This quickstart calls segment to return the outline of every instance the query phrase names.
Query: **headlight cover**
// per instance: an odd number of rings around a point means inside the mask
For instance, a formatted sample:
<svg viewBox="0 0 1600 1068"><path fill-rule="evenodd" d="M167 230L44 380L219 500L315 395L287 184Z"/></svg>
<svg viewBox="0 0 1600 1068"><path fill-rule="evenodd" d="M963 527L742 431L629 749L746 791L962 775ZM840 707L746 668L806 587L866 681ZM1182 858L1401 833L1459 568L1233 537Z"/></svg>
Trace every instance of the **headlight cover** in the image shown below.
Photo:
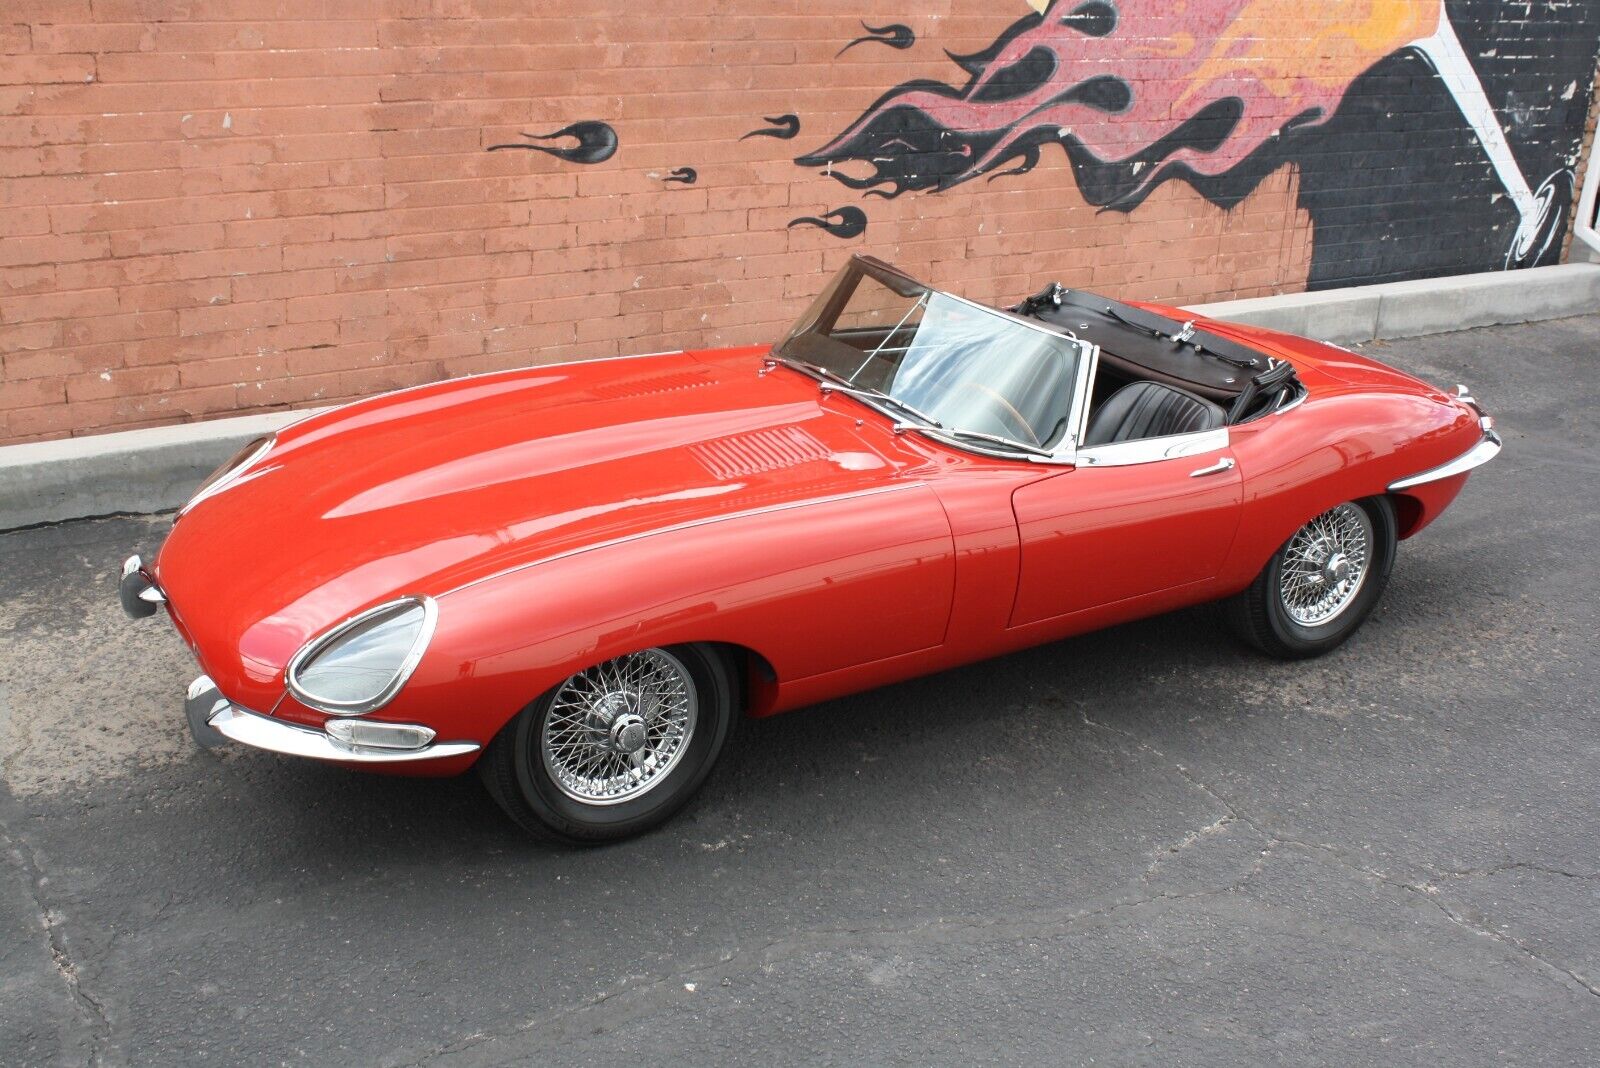
<svg viewBox="0 0 1600 1068"><path fill-rule="evenodd" d="M252 440L206 478L180 510L180 515L202 500L219 492L256 462L275 443L275 435L269 435Z"/></svg>
<svg viewBox="0 0 1600 1068"><path fill-rule="evenodd" d="M360 715L381 708L397 694L420 661L436 626L438 608L432 598L412 596L381 604L350 619L309 642L290 660L285 679L292 694L303 704L331 715Z"/></svg>

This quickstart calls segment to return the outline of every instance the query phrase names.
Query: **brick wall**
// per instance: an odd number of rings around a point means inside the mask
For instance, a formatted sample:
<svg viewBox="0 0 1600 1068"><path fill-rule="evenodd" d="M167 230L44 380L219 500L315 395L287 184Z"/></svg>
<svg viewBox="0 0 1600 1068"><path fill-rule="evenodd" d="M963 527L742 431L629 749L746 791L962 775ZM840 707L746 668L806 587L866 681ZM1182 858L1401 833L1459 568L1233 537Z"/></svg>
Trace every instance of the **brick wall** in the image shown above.
<svg viewBox="0 0 1600 1068"><path fill-rule="evenodd" d="M1586 179L1587 169L1590 165L1597 129L1600 124L1600 71L1596 71L1594 90L1584 127L1577 159L1581 161L1575 172L1576 180L1580 183ZM1581 244L1574 250L1574 239L1570 226L1562 259L1580 262L1600 262L1600 251L1589 249ZM1592 225L1597 221L1592 218L1587 221ZM1581 221L1575 217L1574 223Z"/></svg>
<svg viewBox="0 0 1600 1068"><path fill-rule="evenodd" d="M1348 0L1309 10L1291 0L1195 0L1187 29L1164 0L1055 4L1037 15L1024 0L681 0L654 14L610 0L6 0L0 7L0 443L335 401L448 376L545 361L772 339L847 254L864 249L977 299L1011 301L1053 279L1126 297L1185 302L1502 266L1520 216L1451 94L1426 63L1373 27L1438 23L1429 0ZM1451 0L1447 12L1532 190L1555 182L1548 236L1523 263L1558 256L1600 33L1600 5L1558 0L1537 7ZM1074 104L1015 122L1016 105L1074 85ZM1215 78L1217 40L1245 42L1249 70ZM945 84L931 109L903 107L921 80ZM580 122L579 135L534 140Z"/></svg>

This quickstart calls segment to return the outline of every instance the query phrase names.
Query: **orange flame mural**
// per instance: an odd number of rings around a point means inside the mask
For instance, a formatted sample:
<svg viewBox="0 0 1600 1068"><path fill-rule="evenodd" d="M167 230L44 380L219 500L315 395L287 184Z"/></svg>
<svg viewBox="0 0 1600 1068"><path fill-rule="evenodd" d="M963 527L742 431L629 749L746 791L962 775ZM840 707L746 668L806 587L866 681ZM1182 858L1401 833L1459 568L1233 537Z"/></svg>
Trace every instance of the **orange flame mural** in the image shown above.
<svg viewBox="0 0 1600 1068"><path fill-rule="evenodd" d="M1441 0L1188 0L1090 0L1069 10L1059 1L1016 23L982 54L951 57L972 76L963 89L928 81L907 83L891 91L833 141L798 161L812 167L856 159L872 166L867 177L838 173L840 182L890 197L910 189L947 188L1016 160L1021 171L1037 163L1039 147L1054 140L1068 148L1090 201L1121 207L1136 204L1161 175L1178 166L1200 175L1219 175L1233 168L1280 131L1329 118L1354 80L1386 55L1435 33L1442 18Z"/></svg>

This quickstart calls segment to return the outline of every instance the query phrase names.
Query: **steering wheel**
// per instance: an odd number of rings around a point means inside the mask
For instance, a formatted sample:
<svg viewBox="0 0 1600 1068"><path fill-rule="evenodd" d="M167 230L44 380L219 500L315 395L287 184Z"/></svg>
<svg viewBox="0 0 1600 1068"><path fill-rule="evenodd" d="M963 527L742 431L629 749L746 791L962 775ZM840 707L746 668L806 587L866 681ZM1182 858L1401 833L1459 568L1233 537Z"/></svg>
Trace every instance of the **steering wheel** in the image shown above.
<svg viewBox="0 0 1600 1068"><path fill-rule="evenodd" d="M990 407L990 411L1002 422L1008 425L1010 429L1021 430L1021 439L1036 446L1042 444L1025 417L1000 393L987 385L972 381L965 381L957 387L957 391L965 389L980 392L995 403Z"/></svg>

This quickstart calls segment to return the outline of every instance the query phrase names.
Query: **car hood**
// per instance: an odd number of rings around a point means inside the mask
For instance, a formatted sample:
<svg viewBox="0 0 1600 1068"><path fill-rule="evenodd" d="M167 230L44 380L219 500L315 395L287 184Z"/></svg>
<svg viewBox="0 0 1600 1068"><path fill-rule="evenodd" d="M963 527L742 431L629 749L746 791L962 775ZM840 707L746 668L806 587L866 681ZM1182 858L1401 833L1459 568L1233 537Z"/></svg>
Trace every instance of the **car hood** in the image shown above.
<svg viewBox="0 0 1600 1068"><path fill-rule="evenodd" d="M816 383L785 367L763 372L764 347L571 364L486 375L389 394L311 417L281 432L271 449L234 481L181 514L154 566L177 622L214 678L245 690L278 685L286 662L307 639L368 606L405 594L442 595L467 582L576 549L718 515L852 492L895 478L920 455L900 444L881 419L859 420L849 400L822 401Z"/></svg>

